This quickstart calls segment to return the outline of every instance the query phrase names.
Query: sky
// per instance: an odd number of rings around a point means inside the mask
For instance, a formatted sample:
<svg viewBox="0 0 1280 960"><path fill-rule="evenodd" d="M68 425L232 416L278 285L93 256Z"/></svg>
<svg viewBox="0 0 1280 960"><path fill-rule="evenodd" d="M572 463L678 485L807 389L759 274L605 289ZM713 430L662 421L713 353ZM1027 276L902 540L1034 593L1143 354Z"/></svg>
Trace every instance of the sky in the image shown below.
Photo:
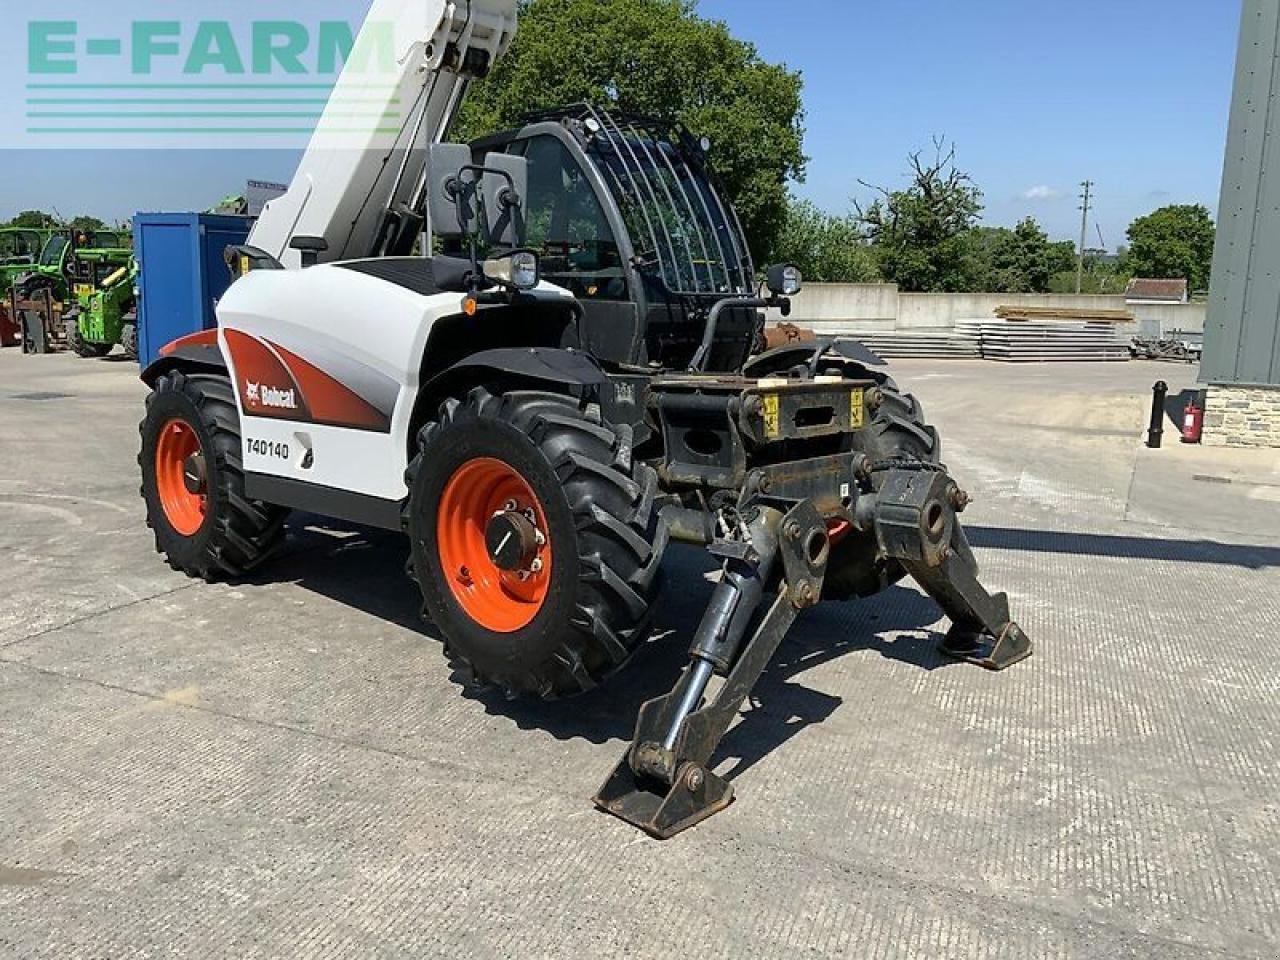
<svg viewBox="0 0 1280 960"><path fill-rule="evenodd" d="M1056 238L1078 238L1080 182L1095 181L1096 207L1088 243L1115 249L1132 219L1167 203L1203 203L1215 210L1220 190L1241 0L714 0L699 0L702 15L726 21L736 35L754 43L765 58L802 71L805 81L807 177L795 191L831 212L843 212L868 192L858 180L893 187L905 183L906 155L943 135L956 145L958 162L985 192L985 222L1005 226L1032 215ZM85 212L115 221L139 210L203 209L255 179L288 182L298 160L298 152L254 150L108 151L0 150L0 220L28 207L55 208L66 217Z"/></svg>

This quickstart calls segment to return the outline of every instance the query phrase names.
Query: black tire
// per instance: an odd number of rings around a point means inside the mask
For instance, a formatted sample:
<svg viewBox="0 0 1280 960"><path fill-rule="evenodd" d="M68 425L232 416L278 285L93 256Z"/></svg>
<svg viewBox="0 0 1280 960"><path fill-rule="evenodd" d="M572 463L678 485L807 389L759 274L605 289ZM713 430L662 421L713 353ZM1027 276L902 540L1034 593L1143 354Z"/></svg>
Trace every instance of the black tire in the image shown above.
<svg viewBox="0 0 1280 960"><path fill-rule="evenodd" d="M135 361L139 360L139 350L138 331L136 322L127 322L122 325L121 332L121 343L125 356L131 360Z"/></svg>
<svg viewBox="0 0 1280 960"><path fill-rule="evenodd" d="M412 542L411 568L424 596L424 616L441 632L450 659L465 683L499 688L509 696L529 695L551 699L590 691L623 667L647 635L669 533L654 507L658 479L652 468L632 460L630 431L605 424L596 408L563 396L537 392L514 392L501 396L477 387L464 398L449 400L419 435L419 452L405 477L411 493L404 520ZM528 626L508 634L487 629L464 609L451 588L436 544L440 504L449 482L461 467L479 459L497 460L514 470L537 498L545 518L551 561L547 596Z"/></svg>
<svg viewBox="0 0 1280 960"><path fill-rule="evenodd" d="M107 356L112 349L112 345L108 344L90 343L82 337L79 328L78 317L74 316L66 318L65 324L68 347L78 356L85 359L98 359Z"/></svg>
<svg viewBox="0 0 1280 960"><path fill-rule="evenodd" d="M886 375L872 373L860 367L856 371L848 370L840 371L846 376L874 379L879 385L881 400L879 407L871 411L871 420L864 434L862 451L875 462L903 460L937 463L941 461L942 447L937 430L927 423L922 406L913 395L902 392L894 381ZM905 577L906 572L897 562L879 559L879 548L874 536L853 534L836 544L832 551L823 593L823 600L840 601L871 597L889 588ZM878 487L884 474L873 474L873 486Z"/></svg>
<svg viewBox="0 0 1280 960"><path fill-rule="evenodd" d="M174 569L208 581L239 578L257 568L283 540L287 509L248 499L245 493L241 438L232 384L225 376L174 372L161 377L147 401L147 414L140 427L142 441L139 459L148 526L154 531L156 548ZM161 431L176 421L195 431L204 460L206 508L199 529L187 534L175 528L160 497L157 475L157 451Z"/></svg>

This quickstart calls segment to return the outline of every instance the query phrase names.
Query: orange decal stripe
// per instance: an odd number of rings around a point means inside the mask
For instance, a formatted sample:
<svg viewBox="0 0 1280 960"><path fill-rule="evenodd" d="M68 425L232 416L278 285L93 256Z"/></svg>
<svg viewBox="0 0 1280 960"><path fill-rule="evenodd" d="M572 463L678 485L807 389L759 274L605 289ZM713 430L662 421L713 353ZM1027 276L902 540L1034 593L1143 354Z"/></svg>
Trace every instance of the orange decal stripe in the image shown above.
<svg viewBox="0 0 1280 960"><path fill-rule="evenodd" d="M180 348L191 346L209 346L216 347L218 343L218 329L199 331L199 332L185 336L171 342L160 349L160 356L167 357Z"/></svg>
<svg viewBox="0 0 1280 960"><path fill-rule="evenodd" d="M272 342L271 347L284 360L306 399L307 405L316 421L321 423L384 432L390 428L389 418L359 395L307 361Z"/></svg>

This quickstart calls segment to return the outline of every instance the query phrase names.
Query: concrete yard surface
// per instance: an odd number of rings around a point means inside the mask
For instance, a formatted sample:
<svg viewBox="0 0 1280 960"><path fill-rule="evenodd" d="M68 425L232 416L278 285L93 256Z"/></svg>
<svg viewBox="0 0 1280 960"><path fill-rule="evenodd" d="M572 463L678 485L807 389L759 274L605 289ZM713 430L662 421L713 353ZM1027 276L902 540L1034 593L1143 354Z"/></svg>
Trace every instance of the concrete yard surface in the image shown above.
<svg viewBox="0 0 1280 960"><path fill-rule="evenodd" d="M964 517L989 589L1005 591L1036 647L1035 657L999 675L944 661L935 650L943 622L935 606L909 584L860 605L825 605L800 620L719 755L739 797L727 811L666 844L649 840L587 801L625 750L639 703L670 688L709 590L706 558L686 549L672 555L658 637L611 687L566 705L528 705L462 693L419 617L402 538L309 517L294 518L287 551L248 583L209 585L179 577L155 554L138 493L138 427L145 391L129 363L0 352L0 956L5 957L886 958L1273 958L1280 955L1280 672L1272 647L1280 629L1280 454L1181 447L1171 419L1164 451L1141 447L1154 380L1190 390L1193 368L1151 364L1016 367L979 362L902 361L892 367L944 434L944 460L976 501Z"/></svg>

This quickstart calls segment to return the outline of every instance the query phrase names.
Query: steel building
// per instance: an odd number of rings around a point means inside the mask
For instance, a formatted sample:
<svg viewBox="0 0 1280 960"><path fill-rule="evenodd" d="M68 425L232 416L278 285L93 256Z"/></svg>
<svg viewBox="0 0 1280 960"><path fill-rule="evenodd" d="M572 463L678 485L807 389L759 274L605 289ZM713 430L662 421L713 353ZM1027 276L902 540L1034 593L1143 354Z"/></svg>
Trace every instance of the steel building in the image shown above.
<svg viewBox="0 0 1280 960"><path fill-rule="evenodd" d="M1219 226L1201 380L1208 384L1205 442L1215 445L1280 446L1280 5L1274 0L1245 0L1222 193L1219 208Z"/></svg>

